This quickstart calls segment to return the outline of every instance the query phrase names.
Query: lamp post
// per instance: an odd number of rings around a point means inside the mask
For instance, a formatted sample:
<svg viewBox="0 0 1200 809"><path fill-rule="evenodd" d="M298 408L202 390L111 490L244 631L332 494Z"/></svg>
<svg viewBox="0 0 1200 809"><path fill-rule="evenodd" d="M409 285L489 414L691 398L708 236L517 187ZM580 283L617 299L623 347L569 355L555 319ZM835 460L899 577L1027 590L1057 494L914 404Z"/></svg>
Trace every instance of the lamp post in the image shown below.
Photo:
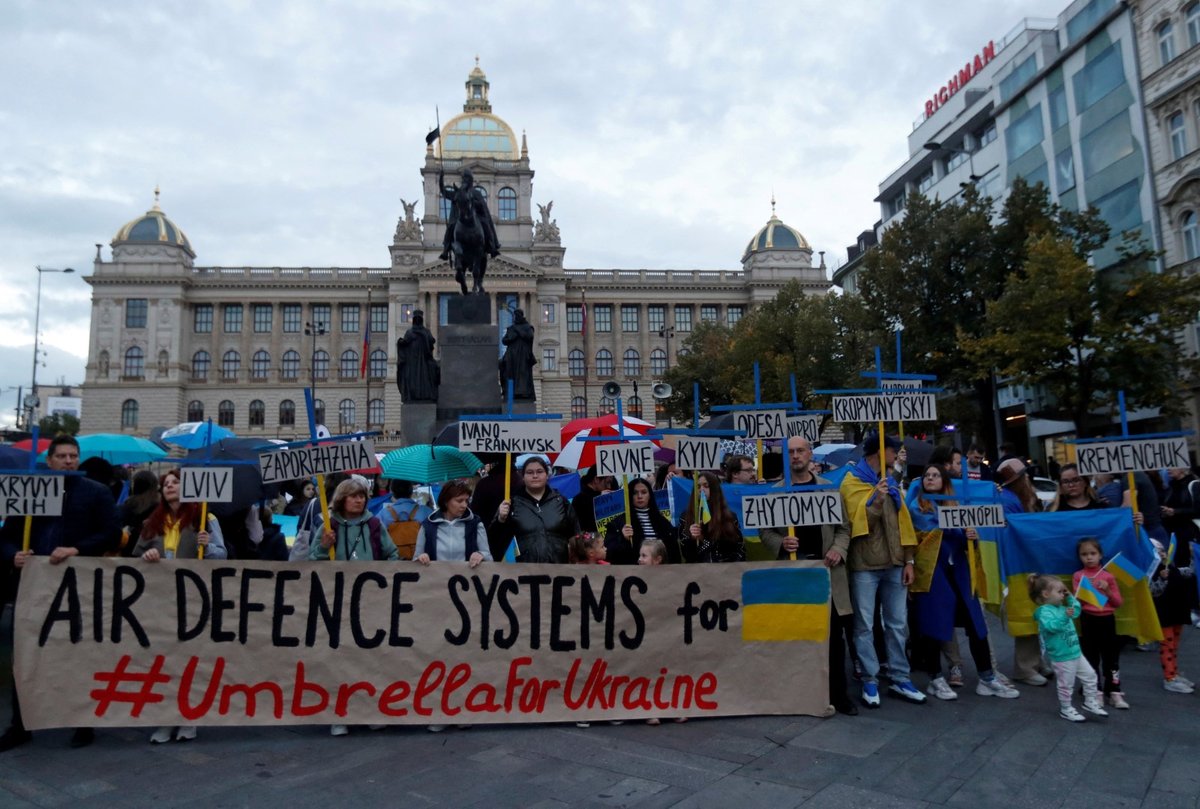
<svg viewBox="0 0 1200 809"><path fill-rule="evenodd" d="M23 404L27 411L25 428L32 429L34 423L33 416L40 403L37 393L37 370L39 362L40 301L42 285L42 277L44 273L62 273L66 274L75 273L74 269L69 267L61 269L45 268L39 265L34 267L38 274L35 308L34 342L31 387L30 391Z"/></svg>
<svg viewBox="0 0 1200 809"><path fill-rule="evenodd" d="M306 322L304 335L312 337L312 348L310 354L310 388L313 402L314 414L314 419L318 415L316 411L317 407L317 392L315 360L317 337L326 335L327 324L323 322ZM324 418L320 418L319 421L324 424Z"/></svg>
<svg viewBox="0 0 1200 809"><path fill-rule="evenodd" d="M666 355L666 360L664 368L664 373L670 369L670 360L671 356L670 347L670 343L671 339L674 335L674 329L670 327L665 326L658 331L659 336L665 339ZM668 413L668 427L673 429L673 419L669 410ZM656 422L658 417L658 405L660 401L657 397L655 398Z"/></svg>
<svg viewBox="0 0 1200 809"><path fill-rule="evenodd" d="M932 152L945 151L954 154L963 154L968 156L969 163L969 185L973 185L983 178L975 174L973 167L973 152L958 147L946 146L939 142L935 141L930 141L924 144L924 148ZM968 183L961 183L960 186L964 188L968 185Z"/></svg>

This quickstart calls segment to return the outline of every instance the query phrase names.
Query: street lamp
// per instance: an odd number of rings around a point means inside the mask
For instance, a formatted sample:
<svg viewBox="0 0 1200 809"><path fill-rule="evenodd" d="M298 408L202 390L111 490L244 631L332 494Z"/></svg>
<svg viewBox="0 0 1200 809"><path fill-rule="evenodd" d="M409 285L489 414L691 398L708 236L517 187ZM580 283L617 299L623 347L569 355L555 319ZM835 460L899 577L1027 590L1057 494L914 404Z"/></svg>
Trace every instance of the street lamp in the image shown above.
<svg viewBox="0 0 1200 809"><path fill-rule="evenodd" d="M664 373L670 370L670 341L674 334L674 328L664 326L658 332L659 336L664 338L666 347L666 360L664 366ZM658 406L663 400L656 396L655 399L656 421L658 417ZM673 417L668 409L668 427L673 428Z"/></svg>
<svg viewBox="0 0 1200 809"><path fill-rule="evenodd" d="M39 361L40 302L42 283L42 277L44 273L63 273L68 274L76 272L73 268L54 269L39 266L35 266L38 276L35 309L35 329L31 386L30 392L24 403L27 413L25 429L32 429L34 423L33 418L36 409L40 404L37 392L37 370Z"/></svg>
<svg viewBox="0 0 1200 809"><path fill-rule="evenodd" d="M924 144L924 148L932 152L945 151L955 154L963 154L968 156L969 163L969 184L973 185L983 178L975 174L973 167L973 152L958 147L946 146L939 142L935 141L930 141ZM960 183L961 187L965 188L968 183Z"/></svg>
<svg viewBox="0 0 1200 809"><path fill-rule="evenodd" d="M317 387L316 383L317 377L316 378L315 358L317 337L326 335L327 324L323 322L311 323L313 322L306 322L304 335L312 337L312 348L310 354L310 389L313 402L313 410L314 418L317 418L317 398L316 393ZM324 422L323 417L319 421Z"/></svg>

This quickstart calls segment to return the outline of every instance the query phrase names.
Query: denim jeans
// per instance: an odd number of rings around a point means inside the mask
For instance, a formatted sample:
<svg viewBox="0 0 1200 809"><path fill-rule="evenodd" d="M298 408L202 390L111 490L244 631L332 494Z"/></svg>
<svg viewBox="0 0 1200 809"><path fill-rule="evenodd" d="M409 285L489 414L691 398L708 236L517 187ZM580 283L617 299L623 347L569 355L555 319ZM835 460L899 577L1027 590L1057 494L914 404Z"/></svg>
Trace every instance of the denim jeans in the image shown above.
<svg viewBox="0 0 1200 809"><path fill-rule="evenodd" d="M854 608L854 643L863 670L864 680L873 682L877 679L880 667L873 641L876 595L880 597L889 678L896 683L910 680L910 667L905 654L905 645L908 633L907 620L907 589L902 583L903 566L894 566L886 570L851 571L851 592Z"/></svg>

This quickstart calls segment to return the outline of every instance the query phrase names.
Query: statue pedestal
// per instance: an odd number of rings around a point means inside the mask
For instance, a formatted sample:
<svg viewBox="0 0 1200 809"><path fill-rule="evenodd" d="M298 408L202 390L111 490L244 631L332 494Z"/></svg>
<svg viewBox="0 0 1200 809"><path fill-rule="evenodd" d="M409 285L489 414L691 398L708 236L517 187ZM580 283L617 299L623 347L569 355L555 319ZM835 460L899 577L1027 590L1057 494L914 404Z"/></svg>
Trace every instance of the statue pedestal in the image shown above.
<svg viewBox="0 0 1200 809"><path fill-rule="evenodd" d="M438 343L441 365L441 383L436 411L435 434L448 424L458 422L463 415L501 413L503 406L499 385L499 333L491 318L492 296L485 294L472 294L465 296L454 296L448 300L448 323L439 329Z"/></svg>
<svg viewBox="0 0 1200 809"><path fill-rule="evenodd" d="M437 433L436 426L437 404L432 402L418 402L401 405L401 429L404 445L431 443Z"/></svg>

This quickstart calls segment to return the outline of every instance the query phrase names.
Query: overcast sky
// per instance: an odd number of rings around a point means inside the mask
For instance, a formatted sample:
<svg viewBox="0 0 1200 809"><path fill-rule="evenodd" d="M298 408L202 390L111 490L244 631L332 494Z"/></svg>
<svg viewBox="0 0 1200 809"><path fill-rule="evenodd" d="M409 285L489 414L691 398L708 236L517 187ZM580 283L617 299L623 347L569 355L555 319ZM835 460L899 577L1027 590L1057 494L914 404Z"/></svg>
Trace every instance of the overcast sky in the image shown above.
<svg viewBox="0 0 1200 809"><path fill-rule="evenodd" d="M997 42L1024 17L1055 15L1063 4L1016 0L964 3L950 0L753 2L369 2L54 2L9 0L0 29L0 133L0 422L11 422L17 386L30 384L36 266L79 269L75 275L44 275L41 333L49 355L38 381L80 383L87 351L91 267L97 242L107 247L119 227L151 206L155 184L162 186L161 208L189 235L200 266L385 266L402 198L419 198L425 135L439 106L444 120L460 111L476 53L489 79L494 113L528 136L536 202L554 201L569 268L737 268L746 243L769 216L772 192L780 218L801 231L832 267L845 259L845 247L878 219L877 185L907 157L905 140L927 97L991 38Z"/></svg>

